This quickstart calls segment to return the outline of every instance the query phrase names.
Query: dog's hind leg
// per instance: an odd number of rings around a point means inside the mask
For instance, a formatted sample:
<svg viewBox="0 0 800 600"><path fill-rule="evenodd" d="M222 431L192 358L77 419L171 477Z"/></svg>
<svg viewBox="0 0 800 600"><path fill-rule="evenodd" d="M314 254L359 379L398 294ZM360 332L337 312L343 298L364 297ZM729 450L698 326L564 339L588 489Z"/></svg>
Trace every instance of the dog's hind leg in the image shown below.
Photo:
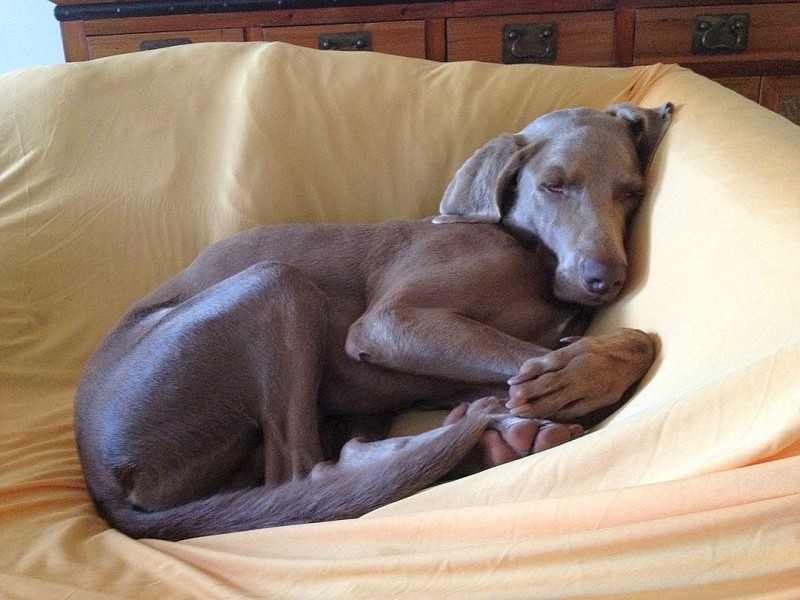
<svg viewBox="0 0 800 600"><path fill-rule="evenodd" d="M232 486L274 485L304 476L322 457L318 432L316 401L326 329L326 298L300 271L285 265L260 263L170 307L159 307L158 314L123 320L87 368L76 397L76 428L79 448L90 489L102 514L108 514L115 498L146 512L189 502Z"/></svg>
<svg viewBox="0 0 800 600"><path fill-rule="evenodd" d="M297 269L283 265L271 265L273 276L279 281L268 284L269 297L258 310L271 312L262 329L254 335L253 341L261 346L256 350L262 364L257 374L262 380L263 390L260 396L259 419L263 436L264 484L269 487L288 481L303 478L323 458L319 429L318 395L328 326L328 309L325 295ZM252 312L246 307L241 318L246 323Z"/></svg>

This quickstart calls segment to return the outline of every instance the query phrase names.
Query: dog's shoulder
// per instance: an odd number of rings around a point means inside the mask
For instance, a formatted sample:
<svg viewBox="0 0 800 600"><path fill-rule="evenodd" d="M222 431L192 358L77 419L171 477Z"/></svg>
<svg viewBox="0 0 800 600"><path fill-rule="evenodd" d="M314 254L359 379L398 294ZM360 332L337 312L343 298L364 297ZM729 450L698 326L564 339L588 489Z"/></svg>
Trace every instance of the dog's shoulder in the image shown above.
<svg viewBox="0 0 800 600"><path fill-rule="evenodd" d="M422 230L423 242L446 249L461 256L492 257L501 257L507 260L521 259L526 261L530 259L530 250L520 243L515 237L499 224L458 222L448 223L436 223L428 220Z"/></svg>
<svg viewBox="0 0 800 600"><path fill-rule="evenodd" d="M386 262L387 278L401 277L419 282L428 278L443 279L470 279L532 277L531 269L536 259L534 254L500 226L491 224L461 223L438 224L426 219L397 225L403 232L403 242L393 247L391 251L392 260ZM382 239L386 241L398 240L397 231L388 230Z"/></svg>

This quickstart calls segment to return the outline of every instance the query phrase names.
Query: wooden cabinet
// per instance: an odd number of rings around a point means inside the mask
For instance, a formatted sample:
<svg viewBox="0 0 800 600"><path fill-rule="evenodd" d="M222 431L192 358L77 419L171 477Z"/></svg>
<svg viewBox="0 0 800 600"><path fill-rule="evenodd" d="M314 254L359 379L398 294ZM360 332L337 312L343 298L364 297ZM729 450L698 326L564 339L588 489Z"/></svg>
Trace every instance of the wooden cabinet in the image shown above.
<svg viewBox="0 0 800 600"><path fill-rule="evenodd" d="M586 11L567 13L547 13L447 19L447 58L452 61L471 60L512 63L545 63L590 66L612 66L614 62L614 11Z"/></svg>
<svg viewBox="0 0 800 600"><path fill-rule="evenodd" d="M782 115L800 126L800 76L767 76L763 77L753 76L751 77L717 77L713 78L719 83L764 106Z"/></svg>
<svg viewBox="0 0 800 600"><path fill-rule="evenodd" d="M155 49L177 45L205 42L240 42L244 40L242 29L215 29L213 30L194 30L174 32L161 32L108 35L95 35L87 38L87 52L90 59L99 58L119 54Z"/></svg>
<svg viewBox="0 0 800 600"><path fill-rule="evenodd" d="M56 15L60 22L67 61L82 60L173 45L213 41L281 41L327 50L375 51L441 61L473 60L510 63L536 63L593 66L631 66L658 62L679 63L708 76L800 124L800 1L754 0L416 0L407 3L377 2L373 0L196 0L50 0L57 4Z"/></svg>
<svg viewBox="0 0 800 600"><path fill-rule="evenodd" d="M633 53L633 64L651 64L656 62L679 63L715 79L722 84L800 124L800 78L797 74L797 62L800 55L800 3L771 3L767 4L747 4L697 5L677 7L641 8L635 10L635 31Z"/></svg>
<svg viewBox="0 0 800 600"><path fill-rule="evenodd" d="M797 59L800 52L800 3L784 4L697 6L677 8L660 8L640 9L636 11L636 31L634 47L634 64L650 64L656 62L676 62L713 75L741 67Z"/></svg>
<svg viewBox="0 0 800 600"><path fill-rule="evenodd" d="M761 86L761 77L716 77L715 80L726 87L733 90L755 102L760 102Z"/></svg>
<svg viewBox="0 0 800 600"><path fill-rule="evenodd" d="M264 41L279 41L326 50L370 50L379 52L418 58L426 58L425 22L421 20L411 21L360 23L332 24L321 27L313 25L292 27L264 27L262 32Z"/></svg>
<svg viewBox="0 0 800 600"><path fill-rule="evenodd" d="M780 76L776 77L761 77L761 83L759 101L766 107L782 115L800 126L800 76Z"/></svg>

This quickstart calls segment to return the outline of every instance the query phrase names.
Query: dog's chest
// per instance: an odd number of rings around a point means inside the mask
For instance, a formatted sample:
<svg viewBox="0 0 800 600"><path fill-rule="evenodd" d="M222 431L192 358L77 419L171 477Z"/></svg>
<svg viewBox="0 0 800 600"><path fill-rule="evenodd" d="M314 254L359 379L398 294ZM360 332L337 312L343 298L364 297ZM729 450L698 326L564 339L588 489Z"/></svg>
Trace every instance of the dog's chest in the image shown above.
<svg viewBox="0 0 800 600"><path fill-rule="evenodd" d="M548 348L556 348L563 337L582 334L588 324L585 309L577 305L563 302L555 298L553 292L553 271L538 255L509 244L502 253L496 252L491 268L485 269L479 279L477 275L472 280L481 281L481 298L477 301L473 298L469 305L463 307L468 316L517 339ZM463 297L469 297L469 293L465 290Z"/></svg>

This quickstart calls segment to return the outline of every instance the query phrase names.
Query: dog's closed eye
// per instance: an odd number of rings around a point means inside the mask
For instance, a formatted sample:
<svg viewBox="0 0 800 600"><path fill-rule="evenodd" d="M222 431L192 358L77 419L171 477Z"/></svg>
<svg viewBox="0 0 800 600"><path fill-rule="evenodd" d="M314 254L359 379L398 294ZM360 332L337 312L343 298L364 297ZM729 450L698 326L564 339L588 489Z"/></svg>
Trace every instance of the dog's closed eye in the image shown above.
<svg viewBox="0 0 800 600"><path fill-rule="evenodd" d="M572 182L569 177L568 173L560 166L551 166L543 170L539 180L539 190L553 196L568 196Z"/></svg>
<svg viewBox="0 0 800 600"><path fill-rule="evenodd" d="M545 182L540 185L541 189L546 192L553 195L558 195L567 196L567 187L564 182L558 181L552 182Z"/></svg>

